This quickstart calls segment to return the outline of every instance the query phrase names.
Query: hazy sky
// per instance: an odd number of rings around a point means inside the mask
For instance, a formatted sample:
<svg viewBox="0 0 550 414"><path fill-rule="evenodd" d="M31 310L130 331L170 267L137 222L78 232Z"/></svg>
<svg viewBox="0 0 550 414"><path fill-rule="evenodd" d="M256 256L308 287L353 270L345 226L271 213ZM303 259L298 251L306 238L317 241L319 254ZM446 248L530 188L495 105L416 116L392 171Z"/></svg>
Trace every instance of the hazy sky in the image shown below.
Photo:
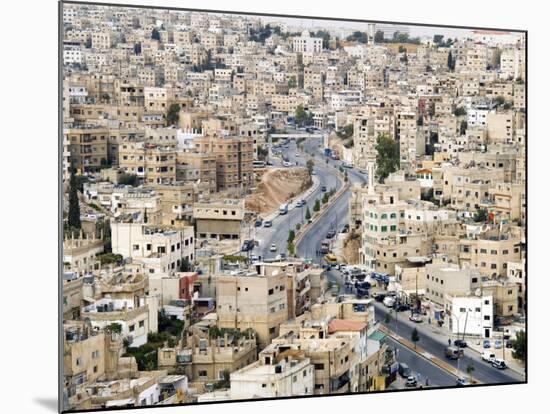
<svg viewBox="0 0 550 414"><path fill-rule="evenodd" d="M307 29L320 28L325 28L336 32L340 29L351 31L357 30L362 31L366 31L368 23L339 21L291 18L269 17L260 17L267 22L272 22L281 21L287 24L291 27ZM459 38L466 36L471 32L471 29L437 28L438 27L418 26L409 25L411 37L422 36L432 36L435 34L441 34L446 37Z"/></svg>

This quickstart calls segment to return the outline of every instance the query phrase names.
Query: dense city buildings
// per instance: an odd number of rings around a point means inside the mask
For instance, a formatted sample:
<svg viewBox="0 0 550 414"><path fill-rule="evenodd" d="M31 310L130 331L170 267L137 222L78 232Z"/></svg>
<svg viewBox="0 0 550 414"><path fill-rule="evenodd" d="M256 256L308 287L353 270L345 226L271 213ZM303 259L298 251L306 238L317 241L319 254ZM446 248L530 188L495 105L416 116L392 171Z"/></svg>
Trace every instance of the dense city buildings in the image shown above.
<svg viewBox="0 0 550 414"><path fill-rule="evenodd" d="M340 26L338 22L260 16L63 3L62 96L63 244L63 409L78 410L429 388L460 385L524 382L526 350L526 43L525 33L463 29L460 36L449 36L446 28L431 28L432 35L416 36L416 27L368 23Z"/></svg>

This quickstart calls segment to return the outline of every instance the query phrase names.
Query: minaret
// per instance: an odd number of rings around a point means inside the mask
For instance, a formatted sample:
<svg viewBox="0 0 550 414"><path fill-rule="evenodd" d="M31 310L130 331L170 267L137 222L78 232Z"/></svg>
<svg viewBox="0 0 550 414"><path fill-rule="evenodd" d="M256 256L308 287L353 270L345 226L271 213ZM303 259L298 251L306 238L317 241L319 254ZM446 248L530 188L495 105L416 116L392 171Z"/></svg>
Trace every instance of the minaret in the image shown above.
<svg viewBox="0 0 550 414"><path fill-rule="evenodd" d="M375 160L370 159L367 161L368 187L368 194L373 196L375 192L374 189L375 182L374 181L375 171L375 167L376 163Z"/></svg>

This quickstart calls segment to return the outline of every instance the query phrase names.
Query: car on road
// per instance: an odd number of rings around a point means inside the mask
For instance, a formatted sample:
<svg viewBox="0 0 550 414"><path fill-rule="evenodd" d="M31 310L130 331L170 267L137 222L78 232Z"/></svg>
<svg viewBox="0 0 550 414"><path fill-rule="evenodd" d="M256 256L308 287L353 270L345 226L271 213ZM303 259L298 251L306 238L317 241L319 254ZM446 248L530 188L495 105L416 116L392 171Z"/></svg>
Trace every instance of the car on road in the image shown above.
<svg viewBox="0 0 550 414"><path fill-rule="evenodd" d="M399 363L398 372L403 378L406 378L412 375L412 371L410 367L405 363Z"/></svg>
<svg viewBox="0 0 550 414"><path fill-rule="evenodd" d="M417 379L413 376L408 376L405 383L405 387L411 388L417 386Z"/></svg>
<svg viewBox="0 0 550 414"><path fill-rule="evenodd" d="M492 363L493 359L494 361L496 357L494 353L490 351L483 351L482 355L481 356L482 360L486 362Z"/></svg>
<svg viewBox="0 0 550 414"><path fill-rule="evenodd" d="M254 240L244 240L241 250L242 252L246 252L254 249Z"/></svg>
<svg viewBox="0 0 550 414"><path fill-rule="evenodd" d="M462 339L457 339L454 341L454 345L460 348L464 348L468 347L468 346L466 341Z"/></svg>
<svg viewBox="0 0 550 414"><path fill-rule="evenodd" d="M326 192L326 186L321 186L321 190L322 192Z"/></svg>
<svg viewBox="0 0 550 414"><path fill-rule="evenodd" d="M271 252L273 252L277 251L277 246L275 244L271 244L270 249Z"/></svg>
<svg viewBox="0 0 550 414"><path fill-rule="evenodd" d="M316 175L317 173L313 170L312 169L311 175Z"/></svg>
<svg viewBox="0 0 550 414"><path fill-rule="evenodd" d="M500 370L506 369L507 367L507 366L504 360L500 359L494 359L491 363L492 366Z"/></svg>
<svg viewBox="0 0 550 414"><path fill-rule="evenodd" d="M449 359L458 359L464 355L464 350L457 347L451 346L449 346L445 348L445 357Z"/></svg>
<svg viewBox="0 0 550 414"><path fill-rule="evenodd" d="M484 340L483 343L483 348L485 348L486 349L491 347L491 343L490 340Z"/></svg>
<svg viewBox="0 0 550 414"><path fill-rule="evenodd" d="M501 340L496 340L494 343L494 348L497 349L501 349L503 345L503 344Z"/></svg>
<svg viewBox="0 0 550 414"><path fill-rule="evenodd" d="M470 383L466 378L462 377L458 378L457 377L456 385L459 386L465 386L470 385Z"/></svg>
<svg viewBox="0 0 550 414"><path fill-rule="evenodd" d="M296 152L295 155L295 157L299 157L300 156L299 152Z"/></svg>
<svg viewBox="0 0 550 414"><path fill-rule="evenodd" d="M251 263L257 262L259 261L259 257L255 255L252 255L250 258Z"/></svg>
<svg viewBox="0 0 550 414"><path fill-rule="evenodd" d="M386 307L391 308L395 305L396 301L392 296L387 296L383 299L383 303Z"/></svg>
<svg viewBox="0 0 550 414"><path fill-rule="evenodd" d="M287 256L286 257L286 253L280 253L279 256L280 256L280 260L286 260Z"/></svg>
<svg viewBox="0 0 550 414"><path fill-rule="evenodd" d="M328 239L330 239L334 237L336 232L332 229L327 232L326 237Z"/></svg>
<svg viewBox="0 0 550 414"><path fill-rule="evenodd" d="M267 227L272 227L272 222L271 220L268 220L264 221L264 222L263 226L269 228Z"/></svg>
<svg viewBox="0 0 550 414"><path fill-rule="evenodd" d="M424 320L423 319L419 314L413 314L409 316L409 320L415 323L420 323Z"/></svg>

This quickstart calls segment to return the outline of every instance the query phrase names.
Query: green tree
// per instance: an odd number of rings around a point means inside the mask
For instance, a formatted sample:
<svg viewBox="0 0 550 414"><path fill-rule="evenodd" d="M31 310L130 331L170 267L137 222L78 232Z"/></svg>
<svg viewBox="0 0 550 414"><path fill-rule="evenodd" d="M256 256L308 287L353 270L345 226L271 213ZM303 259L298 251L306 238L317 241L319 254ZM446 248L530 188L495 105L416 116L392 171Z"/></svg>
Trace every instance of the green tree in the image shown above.
<svg viewBox="0 0 550 414"><path fill-rule="evenodd" d="M77 185L78 184L76 179L74 169L71 173L70 181L69 198L69 205L68 222L70 228L76 229L81 229L80 210Z"/></svg>
<svg viewBox="0 0 550 414"><path fill-rule="evenodd" d="M313 211L316 212L320 211L320 200L318 199L316 199L314 204Z"/></svg>
<svg viewBox="0 0 550 414"><path fill-rule="evenodd" d="M416 349L416 345L417 343L420 339L419 334L417 328L414 328L411 334L411 340L414 344L415 349Z"/></svg>
<svg viewBox="0 0 550 414"><path fill-rule="evenodd" d="M447 64L449 71L454 71L455 65L455 61L454 59L451 51L449 51L448 54L447 60Z"/></svg>
<svg viewBox="0 0 550 414"><path fill-rule="evenodd" d="M112 323L111 323L105 327L105 330L112 333L116 333L120 334L122 331L122 325L119 323L114 322Z"/></svg>
<svg viewBox="0 0 550 414"><path fill-rule="evenodd" d="M457 107L454 111L454 115L457 116L457 117L466 115L467 112L463 106L459 106L461 107Z"/></svg>
<svg viewBox="0 0 550 414"><path fill-rule="evenodd" d="M302 125L306 117L306 111L304 110L304 106L301 104L300 104L296 107L295 114L295 119L296 123Z"/></svg>
<svg viewBox="0 0 550 414"><path fill-rule="evenodd" d="M348 174L347 169L344 174L344 181L347 182L348 182Z"/></svg>
<svg viewBox="0 0 550 414"><path fill-rule="evenodd" d="M439 34L435 34L433 38L433 42L434 44L438 44L442 43L444 36Z"/></svg>
<svg viewBox="0 0 550 414"><path fill-rule="evenodd" d="M487 209L483 208L477 210L474 216L474 221L477 222L486 222L488 218L488 213Z"/></svg>
<svg viewBox="0 0 550 414"><path fill-rule="evenodd" d="M513 341L512 346L513 349L512 354L513 358L518 359L522 361L526 361L527 351L527 339L525 330L521 330L516 333L516 339Z"/></svg>
<svg viewBox="0 0 550 414"><path fill-rule="evenodd" d="M294 256L295 252L295 246L293 242L288 242L287 245L287 249L288 253L290 256Z"/></svg>
<svg viewBox="0 0 550 414"><path fill-rule="evenodd" d="M311 213L309 209L309 207L306 208L305 218L306 220L310 220L311 218Z"/></svg>
<svg viewBox="0 0 550 414"><path fill-rule="evenodd" d="M466 134L467 126L467 122L466 120L462 120L460 126L460 134L461 136Z"/></svg>
<svg viewBox="0 0 550 414"><path fill-rule="evenodd" d="M296 88L297 86L296 78L297 77L293 76L289 78L288 83L288 87L291 88Z"/></svg>
<svg viewBox="0 0 550 414"><path fill-rule="evenodd" d="M287 242L288 243L292 243L294 241L295 237L295 232L294 230L290 230L288 235Z"/></svg>
<svg viewBox="0 0 550 414"><path fill-rule="evenodd" d="M313 159L308 159L307 163L306 161L306 166L309 174L311 177L313 170L315 164Z"/></svg>
<svg viewBox="0 0 550 414"><path fill-rule="evenodd" d="M377 43L384 43L385 41L384 37L384 33L381 31L376 31L374 38L374 42Z"/></svg>
<svg viewBox="0 0 550 414"><path fill-rule="evenodd" d="M400 45L398 49L398 52L401 53L406 53L407 50L405 46L401 45Z"/></svg>
<svg viewBox="0 0 550 414"><path fill-rule="evenodd" d="M328 193L326 193L323 195L322 202L324 204L328 203L329 199L329 197Z"/></svg>
<svg viewBox="0 0 550 414"><path fill-rule="evenodd" d="M190 261L186 256L181 262L180 269L178 269L182 272L189 272L192 270L192 266Z"/></svg>
<svg viewBox="0 0 550 414"><path fill-rule="evenodd" d="M155 28L153 28L152 31L151 35L151 39L159 41L161 40L159 31Z"/></svg>
<svg viewBox="0 0 550 414"><path fill-rule="evenodd" d="M377 152L376 158L377 166L377 173L379 182L383 183L390 173L397 171L399 164L399 148L398 143L391 138L386 134L378 134L377 143L375 148Z"/></svg>
<svg viewBox="0 0 550 414"><path fill-rule="evenodd" d="M505 98L502 96L497 96L495 99L495 101L498 106L502 106L505 102Z"/></svg>
<svg viewBox="0 0 550 414"><path fill-rule="evenodd" d="M174 103L170 105L170 106L167 113L167 121L169 125L175 125L178 123L179 119L179 113L180 109L181 109L179 104Z"/></svg>
<svg viewBox="0 0 550 414"><path fill-rule="evenodd" d="M349 138L353 135L354 129L353 124L349 124L347 125L337 132L337 134L340 138L345 139Z"/></svg>
<svg viewBox="0 0 550 414"><path fill-rule="evenodd" d="M389 312L385 314L385 317L384 322L386 325L389 324L391 320L390 314Z"/></svg>

